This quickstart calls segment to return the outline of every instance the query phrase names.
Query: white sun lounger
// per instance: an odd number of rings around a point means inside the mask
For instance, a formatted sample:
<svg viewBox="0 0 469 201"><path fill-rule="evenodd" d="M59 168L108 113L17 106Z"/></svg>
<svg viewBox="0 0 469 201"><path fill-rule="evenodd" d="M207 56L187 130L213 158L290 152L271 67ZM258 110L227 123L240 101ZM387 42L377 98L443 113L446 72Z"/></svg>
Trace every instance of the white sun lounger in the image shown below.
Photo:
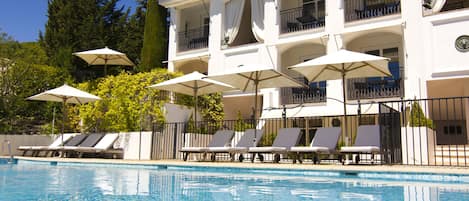
<svg viewBox="0 0 469 201"><path fill-rule="evenodd" d="M314 153L313 160L314 165L320 161L318 155L323 154L331 154L336 152L336 148L337 144L341 131L341 127L329 127L327 128L318 128L312 141L310 146L299 146L291 147L290 152L295 154L294 164L298 160L301 164L303 158L302 156L306 153Z"/></svg>
<svg viewBox="0 0 469 201"><path fill-rule="evenodd" d="M360 159L360 154L371 154L371 162L374 163L374 155L380 153L381 149L380 134L380 125L364 125L358 127L357 134L355 142L353 146L345 146L340 149L340 154L356 154L355 159L355 163L359 163ZM342 160L343 165L346 161ZM343 159L343 156L341 158Z"/></svg>
<svg viewBox="0 0 469 201"><path fill-rule="evenodd" d="M234 131L232 130L218 130L214 135L207 147L184 147L179 151L183 153L183 160L185 161L187 160L190 153L203 153L203 159L205 160L207 152L209 151L208 148L211 147L223 147L229 145L230 142L234 135Z"/></svg>
<svg viewBox="0 0 469 201"><path fill-rule="evenodd" d="M238 158L238 159L241 163L244 159L243 153L247 153L250 147L256 147L259 142L263 136L264 130L258 129L257 130L253 129L247 129L241 137L236 146L232 147L225 147L227 146L219 147L208 147L208 152L212 154L212 159L214 162L216 153L229 153L231 158L231 162L235 160L235 154L240 154Z"/></svg>
<svg viewBox="0 0 469 201"><path fill-rule="evenodd" d="M262 162L264 158L262 154L265 153L274 153L274 162L277 163L280 161L280 154L287 153L290 149L292 147L298 144L301 135L300 128L280 128L277 135L271 147L250 147L248 153L253 153L253 157L251 158L251 162L253 162L257 153L258 156L260 161Z"/></svg>
<svg viewBox="0 0 469 201"><path fill-rule="evenodd" d="M31 152L31 156L36 156L40 153L38 152L49 149L57 148L65 143L72 138L76 134L63 134L63 139L61 134L48 146L20 146L19 145L18 150L23 151L23 156L26 156L26 154L29 150Z"/></svg>
<svg viewBox="0 0 469 201"><path fill-rule="evenodd" d="M82 146L71 149L73 151L78 153L78 157L82 157L84 153L93 153L102 154L109 153L114 155L123 153L123 149L112 149L115 142L118 139L119 135L118 133L111 133L104 135L97 144L93 147L82 147Z"/></svg>

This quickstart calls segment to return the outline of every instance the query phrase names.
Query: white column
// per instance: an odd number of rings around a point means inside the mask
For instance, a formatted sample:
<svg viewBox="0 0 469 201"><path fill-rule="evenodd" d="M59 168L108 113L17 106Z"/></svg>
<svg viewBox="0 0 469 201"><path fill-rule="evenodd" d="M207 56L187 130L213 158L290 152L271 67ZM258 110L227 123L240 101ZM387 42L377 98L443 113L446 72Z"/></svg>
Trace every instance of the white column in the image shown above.
<svg viewBox="0 0 469 201"><path fill-rule="evenodd" d="M173 60L176 56L177 52L177 25L179 24L180 12L174 8L167 9L170 13L170 23L169 30L168 53L168 71L174 71L174 65Z"/></svg>
<svg viewBox="0 0 469 201"><path fill-rule="evenodd" d="M401 1L401 14L404 22L403 27L403 50L405 70L404 76L405 96L406 99L419 98L426 98L426 80L431 77L432 65L432 50L431 43L425 41L432 41L432 33L431 24L423 20L422 11L422 6L420 1Z"/></svg>
<svg viewBox="0 0 469 201"><path fill-rule="evenodd" d="M210 28L209 45L209 49L210 55L208 65L208 73L211 74L218 73L222 72L224 68L223 65L223 55L221 51L222 39L224 32L224 20L223 16L224 14L224 7L225 3L221 0L217 1L210 1Z"/></svg>
<svg viewBox="0 0 469 201"><path fill-rule="evenodd" d="M339 35L343 32L344 26L344 0L327 0L326 3L325 32L329 34L327 42L327 53L334 52L346 45L342 41L341 35Z"/></svg>

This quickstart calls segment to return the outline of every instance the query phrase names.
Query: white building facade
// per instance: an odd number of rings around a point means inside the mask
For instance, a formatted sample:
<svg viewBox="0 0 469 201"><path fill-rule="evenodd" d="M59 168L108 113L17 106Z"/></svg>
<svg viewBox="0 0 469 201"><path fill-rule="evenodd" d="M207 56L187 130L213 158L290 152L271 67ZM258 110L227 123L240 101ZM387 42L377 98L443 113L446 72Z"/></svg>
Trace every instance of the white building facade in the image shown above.
<svg viewBox="0 0 469 201"><path fill-rule="evenodd" d="M353 115L358 113L358 102L360 102L362 114L376 114L378 101L423 98L469 96L469 51L469 8L469 0L435 0L431 1L411 0L401 1L395 0L159 0L160 4L169 9L170 15L168 65L169 71L180 71L186 74L196 70L208 74L219 74L242 65L270 66L310 85L310 89L288 88L267 89L261 90L259 99L262 104L261 118L281 118L284 106L288 117L334 116L343 114L342 99L342 81L338 80L314 83L309 83L300 75L288 69L289 66L330 53L342 48L349 50L382 56L390 58L389 68L393 77L351 79L347 81L347 114ZM227 120L235 119L239 111L245 119L250 117L254 103L252 93L225 93L223 101Z"/></svg>

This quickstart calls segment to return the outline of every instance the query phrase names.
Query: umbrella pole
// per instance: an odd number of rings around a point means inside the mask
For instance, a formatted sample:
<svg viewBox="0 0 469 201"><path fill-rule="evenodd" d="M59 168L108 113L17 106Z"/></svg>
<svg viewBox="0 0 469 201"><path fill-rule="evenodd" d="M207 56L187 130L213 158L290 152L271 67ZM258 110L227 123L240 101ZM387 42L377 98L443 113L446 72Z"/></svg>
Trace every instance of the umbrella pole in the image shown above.
<svg viewBox="0 0 469 201"><path fill-rule="evenodd" d="M254 98L255 98L254 104L255 102L254 109L254 133L253 146L257 145L256 144L257 134L257 123L256 119L257 115L256 116L257 112L257 102L258 88L258 84L259 82L257 77L256 75L255 86L255 94Z"/></svg>
<svg viewBox="0 0 469 201"><path fill-rule="evenodd" d="M197 113L198 97L198 85L196 80L195 84L194 93L195 97L194 112L194 124L195 132L197 132Z"/></svg>
<svg viewBox="0 0 469 201"><path fill-rule="evenodd" d="M63 114L62 121L61 136L61 142L62 146L64 146L64 142L63 137L64 133L65 121L67 112L66 111L66 100L67 100L64 96L63 101Z"/></svg>
<svg viewBox="0 0 469 201"><path fill-rule="evenodd" d="M107 57L105 60L104 69L104 77L108 76L107 75L107 59L108 61Z"/></svg>
<svg viewBox="0 0 469 201"><path fill-rule="evenodd" d="M345 135L346 138L348 134L347 129L347 119L346 102L346 85L345 78L345 74L343 71L342 76L342 81L343 85L342 89L343 95L343 100L344 116L344 124L343 122ZM346 142L349 146L351 143L351 138Z"/></svg>

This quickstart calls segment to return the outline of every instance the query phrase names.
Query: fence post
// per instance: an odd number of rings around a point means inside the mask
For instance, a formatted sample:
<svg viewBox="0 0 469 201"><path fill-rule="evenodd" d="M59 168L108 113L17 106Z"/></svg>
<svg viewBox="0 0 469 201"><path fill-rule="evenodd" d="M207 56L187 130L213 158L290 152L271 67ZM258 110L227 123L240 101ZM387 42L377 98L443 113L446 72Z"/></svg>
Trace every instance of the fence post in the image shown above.
<svg viewBox="0 0 469 201"><path fill-rule="evenodd" d="M177 135L178 131L177 133L178 124L176 123L174 127L173 138L174 139L173 142L173 159L176 159L177 147Z"/></svg>

